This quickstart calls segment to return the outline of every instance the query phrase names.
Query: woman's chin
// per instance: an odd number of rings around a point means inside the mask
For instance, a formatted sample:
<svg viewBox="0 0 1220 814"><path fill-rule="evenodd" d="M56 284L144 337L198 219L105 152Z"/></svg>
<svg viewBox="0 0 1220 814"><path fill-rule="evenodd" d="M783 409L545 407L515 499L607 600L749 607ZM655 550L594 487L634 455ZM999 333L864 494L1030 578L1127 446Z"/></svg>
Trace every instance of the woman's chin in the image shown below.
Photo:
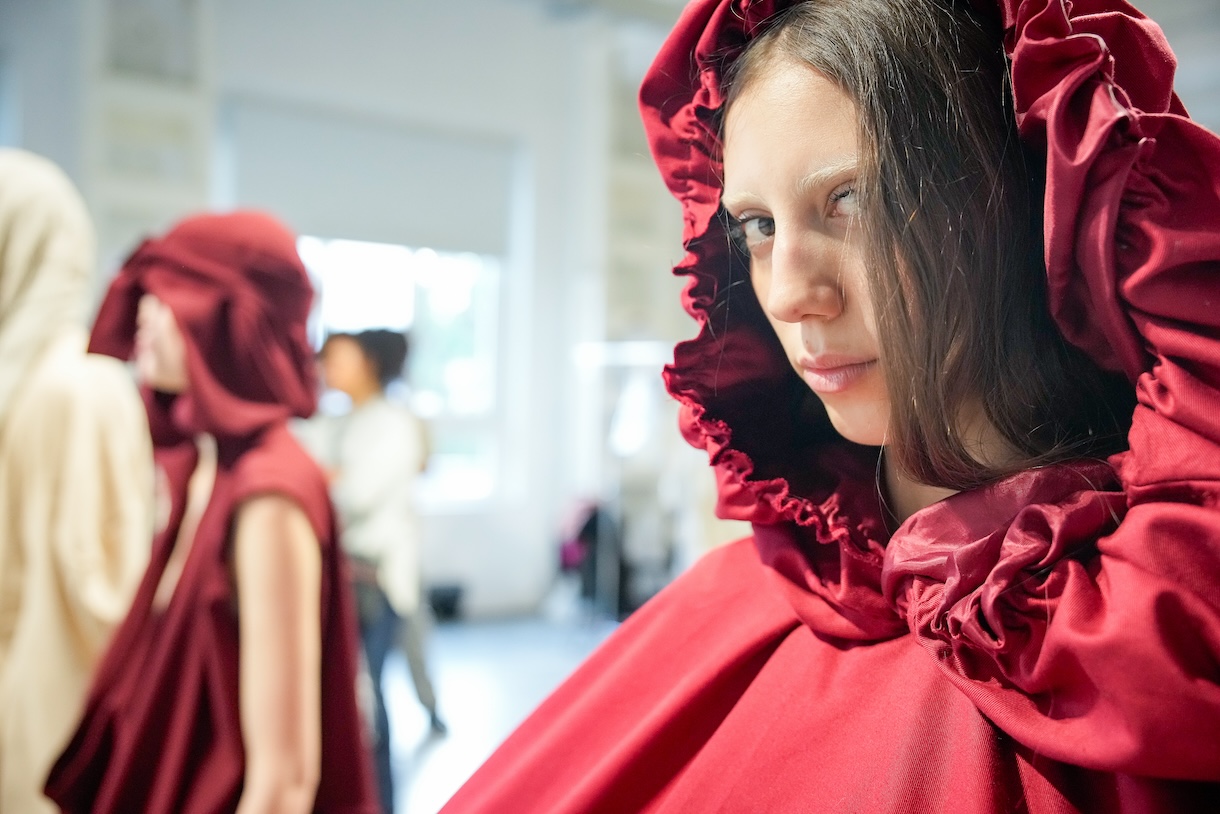
<svg viewBox="0 0 1220 814"><path fill-rule="evenodd" d="M836 410L830 405L826 405L826 411L833 427L840 436L853 443L868 446L882 446L886 439L886 431L888 424L888 417L876 409Z"/></svg>
<svg viewBox="0 0 1220 814"><path fill-rule="evenodd" d="M155 371L151 371L137 361L135 368L135 376L136 380L140 386L155 390L160 389L156 386L158 377L155 375Z"/></svg>
<svg viewBox="0 0 1220 814"><path fill-rule="evenodd" d="M145 371L137 368L137 379L141 385L155 391L170 394L177 394L182 392L186 389L186 385L175 377L163 375L158 371Z"/></svg>

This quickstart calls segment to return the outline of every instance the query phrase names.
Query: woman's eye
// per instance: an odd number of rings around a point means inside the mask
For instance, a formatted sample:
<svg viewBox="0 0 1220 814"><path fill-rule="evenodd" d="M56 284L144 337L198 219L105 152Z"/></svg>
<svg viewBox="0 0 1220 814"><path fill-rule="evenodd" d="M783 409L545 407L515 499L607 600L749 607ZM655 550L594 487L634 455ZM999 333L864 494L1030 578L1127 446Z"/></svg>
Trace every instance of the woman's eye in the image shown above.
<svg viewBox="0 0 1220 814"><path fill-rule="evenodd" d="M853 217L859 214L858 194L854 186L850 184L846 184L836 189L831 195L829 203L831 215L841 217Z"/></svg>
<svg viewBox="0 0 1220 814"><path fill-rule="evenodd" d="M745 252L749 252L754 248L774 235L775 227L773 218L755 216L748 216L739 218L730 218L729 227L729 233L734 242Z"/></svg>

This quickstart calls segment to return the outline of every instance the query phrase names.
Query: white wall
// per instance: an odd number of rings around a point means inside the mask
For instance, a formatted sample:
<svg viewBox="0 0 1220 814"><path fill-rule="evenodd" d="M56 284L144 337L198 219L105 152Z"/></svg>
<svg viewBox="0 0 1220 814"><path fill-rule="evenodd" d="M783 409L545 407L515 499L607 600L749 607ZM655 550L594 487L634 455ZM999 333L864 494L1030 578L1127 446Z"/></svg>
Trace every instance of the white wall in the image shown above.
<svg viewBox="0 0 1220 814"><path fill-rule="evenodd" d="M515 157L512 199L509 205L508 263L502 278L504 335L500 359L501 457L499 498L473 511L426 517L425 568L433 580L459 579L468 586L467 608L473 615L529 609L540 599L553 572L556 523L578 485L569 475L579 467L571 450L571 345L579 339L597 338L597 279L603 266L598 237L605 224L599 197L604 186L605 138L601 112L608 31L595 17L551 18L535 4L482 0L451 4L401 0L259 0L218 0L215 8L217 89L222 105L273 103L326 114L336 121L375 122L403 133L509 145ZM444 201L447 217L458 223L472 211L484 188L463 183L461 191L472 203L463 209ZM336 203L333 237L342 236L342 200ZM367 156L366 164L394 159L388 156ZM311 228L325 233L326 224L315 221Z"/></svg>
<svg viewBox="0 0 1220 814"><path fill-rule="evenodd" d="M235 97L222 104L221 129L227 158L214 171L226 194L215 193L218 205L238 203L270 209L285 218L300 233L504 256L507 248L516 145L452 132L429 131L400 121L354 116L317 107L259 97Z"/></svg>
<svg viewBox="0 0 1220 814"><path fill-rule="evenodd" d="M427 518L426 565L432 579L467 582L469 612L480 614L526 610L540 597L552 572L555 527L572 497L596 493L605 469L601 464L602 381L596 376L581 378L571 363L575 344L605 339L610 132L614 119L608 98L618 46L611 22L595 15L547 16L548 3L525 0L343 0L209 0L208 85L219 109L241 104L326 116L336 125L373 122L388 133L490 146L512 158L506 214L506 225L499 433L502 439L499 498L470 512ZM0 0L0 60L19 113L12 130L20 144L57 160L90 193L86 161L91 141L85 40L92 36L89 12L104 0ZM1187 106L1206 124L1220 130L1220 9L1213 0L1135 0L1162 23L1182 62L1179 87ZM342 199L329 226L322 207L309 229L344 237ZM240 203L241 183L213 190L213 201ZM460 208L460 199L442 204L456 224L479 207ZM486 191L465 182L461 191L472 202ZM373 166L394 158L383 145L386 156L362 156Z"/></svg>
<svg viewBox="0 0 1220 814"><path fill-rule="evenodd" d="M147 203L167 202L163 217L177 217L187 196L158 188L106 181L101 114L119 102L144 104L162 97L171 112L205 123L236 106L324 117L340 130L374 125L387 135L362 163L409 162L386 145L396 139L482 146L504 159L508 201L485 207L488 184L456 183L459 194L435 203L441 214L432 229L476 215L500 219L505 250L498 414L501 459L498 498L471 511L427 518L425 549L428 574L435 580L460 580L468 586L467 611L478 614L528 610L541 598L554 571L556 526L573 495L596 489L597 467L578 464L591 424L573 412L572 345L601 338L600 278L604 274L606 145L605 120L610 24L596 14L548 15L545 4L518 0L469 0L458 4L411 0L207 0L200 39L207 80L190 100L175 99L170 91L100 76L107 0L0 0L0 60L4 67L6 121L11 140L60 162L98 210L100 232L128 244L131 224L155 222ZM326 236L341 237L352 230L340 198L329 221L323 207L314 207L308 228ZM211 177L213 203L242 203L242 179L225 179L223 167ZM127 210L110 200L127 187L150 193ZM395 227L391 216L378 226L384 240ZM391 183L377 194L393 207ZM444 242L461 241L460 226ZM199 100L217 110L194 111ZM214 151L224 165L225 144Z"/></svg>
<svg viewBox="0 0 1220 814"><path fill-rule="evenodd" d="M7 133L17 145L41 154L58 163L73 179L79 179L82 162L83 82L83 16L81 0L0 0L0 61L4 62L6 108L11 101L16 114L4 122Z"/></svg>

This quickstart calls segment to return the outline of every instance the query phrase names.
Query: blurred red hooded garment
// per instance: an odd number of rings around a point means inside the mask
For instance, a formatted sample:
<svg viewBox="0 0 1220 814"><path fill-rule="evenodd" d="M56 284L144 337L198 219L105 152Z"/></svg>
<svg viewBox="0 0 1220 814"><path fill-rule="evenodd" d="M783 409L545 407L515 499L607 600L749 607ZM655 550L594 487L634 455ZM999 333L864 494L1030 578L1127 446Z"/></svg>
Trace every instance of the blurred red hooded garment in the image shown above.
<svg viewBox="0 0 1220 814"><path fill-rule="evenodd" d="M372 814L378 810L354 692L358 641L347 579L323 474L294 440L286 424L291 417L312 414L315 400L314 362L305 327L313 291L296 251L294 236L275 219L252 211L187 218L162 238L145 241L124 264L102 304L89 349L125 360L132 356L138 302L148 292L171 308L185 341L190 389L179 396L144 391L157 460L171 499L167 522L154 541L150 565L131 608L97 671L81 725L47 780L47 794L67 812L172 813L234 811L243 788L245 764L239 705L237 596L232 574L232 528L242 501L269 492L289 497L306 515L322 549L321 610L321 775L314 811ZM203 432L216 438L217 470L212 493L167 606L158 610L153 601L184 518L188 484L199 457L195 438Z"/></svg>
<svg viewBox="0 0 1220 814"><path fill-rule="evenodd" d="M975 3L1003 19L1020 133L1032 152L1046 156L1045 240L1051 310L1064 335L1107 369L1126 372L1138 398L1127 451L1102 461L1039 467L935 503L888 533L876 490L876 451L811 433L788 406L797 380L761 318L728 320L721 309L730 279L730 243L718 211L721 192L717 119L725 68L786 1L696 0L688 5L642 84L642 112L656 162L685 215L684 305L701 327L696 339L679 344L664 380L681 405L681 429L691 444L707 450L718 479L720 515L753 522L753 537L712 552L629 620L511 736L450 802L444 812L667 812L1187 812L1220 810L1220 177L1220 139L1188 119L1172 91L1173 57L1158 27L1121 0L1009 0Z"/></svg>

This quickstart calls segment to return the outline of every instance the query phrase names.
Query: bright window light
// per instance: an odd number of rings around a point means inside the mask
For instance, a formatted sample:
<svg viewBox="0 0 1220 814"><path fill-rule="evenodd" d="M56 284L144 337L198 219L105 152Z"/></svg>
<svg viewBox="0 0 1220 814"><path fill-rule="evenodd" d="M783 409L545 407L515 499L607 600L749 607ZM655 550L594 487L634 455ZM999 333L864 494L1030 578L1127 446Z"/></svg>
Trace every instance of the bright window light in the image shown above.
<svg viewBox="0 0 1220 814"><path fill-rule="evenodd" d="M304 236L298 239L298 251L318 290L318 300L311 321L311 337L319 348L327 335L381 328L407 332L412 343L404 383L390 386L387 396L403 400L430 424L434 453L420 485L420 503L441 504L486 499L494 493L496 450L495 424L498 291L500 264L497 258L468 253L445 253L426 248ZM343 394L325 393L319 408L338 415L351 408Z"/></svg>
<svg viewBox="0 0 1220 814"><path fill-rule="evenodd" d="M326 334L337 332L356 332L373 328L408 330L414 322L416 277L412 251L404 246L345 240L325 240L306 236L298 239L298 253L315 279L320 295L317 319L323 335L314 337L319 344Z"/></svg>

